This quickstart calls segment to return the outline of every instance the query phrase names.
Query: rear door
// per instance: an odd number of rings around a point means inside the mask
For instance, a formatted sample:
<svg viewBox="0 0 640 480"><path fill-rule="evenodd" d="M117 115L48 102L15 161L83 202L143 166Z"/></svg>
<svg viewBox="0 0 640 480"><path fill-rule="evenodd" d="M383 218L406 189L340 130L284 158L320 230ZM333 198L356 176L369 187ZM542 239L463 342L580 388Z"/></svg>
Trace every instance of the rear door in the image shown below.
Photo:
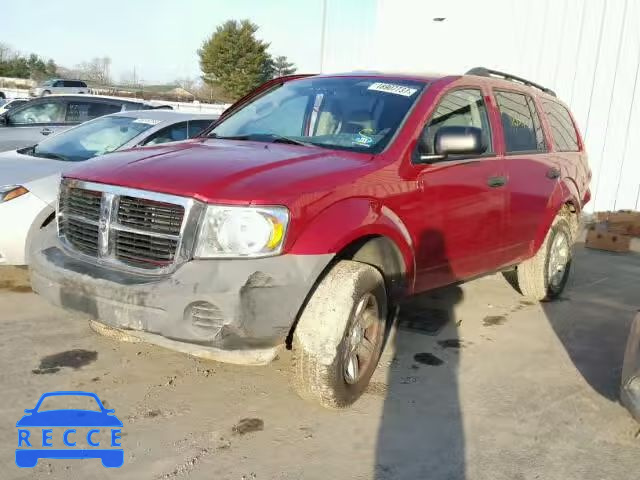
<svg viewBox="0 0 640 480"><path fill-rule="evenodd" d="M425 127L426 138L432 139L440 126L474 126L483 130L488 149L484 154L473 156L451 156L443 162L419 166L418 181L422 199L420 207L414 210L412 224L420 226L416 241L417 269L416 290L422 291L479 275L495 269L497 253L500 249L503 230L505 201L503 159L497 154L493 144L490 109L487 104L487 98L479 86L457 87L443 95ZM432 148L430 139L424 148Z"/></svg>
<svg viewBox="0 0 640 480"><path fill-rule="evenodd" d="M91 99L85 100L69 100L65 120L68 125L73 125L106 115L122 111L122 104L113 102L107 102Z"/></svg>
<svg viewBox="0 0 640 480"><path fill-rule="evenodd" d="M505 160L505 168L508 179L507 188L507 214L504 241L504 249L501 262L504 266L517 263L531 255L534 241L547 209L548 202L559 181L559 160L549 153L549 144L542 126L539 106L531 95L518 91L494 89L495 102L500 113L502 131L504 140Z"/></svg>
<svg viewBox="0 0 640 480"><path fill-rule="evenodd" d="M66 88L65 81L63 80L57 80L59 81L55 81L50 89L51 93L56 94L69 93L69 89Z"/></svg>

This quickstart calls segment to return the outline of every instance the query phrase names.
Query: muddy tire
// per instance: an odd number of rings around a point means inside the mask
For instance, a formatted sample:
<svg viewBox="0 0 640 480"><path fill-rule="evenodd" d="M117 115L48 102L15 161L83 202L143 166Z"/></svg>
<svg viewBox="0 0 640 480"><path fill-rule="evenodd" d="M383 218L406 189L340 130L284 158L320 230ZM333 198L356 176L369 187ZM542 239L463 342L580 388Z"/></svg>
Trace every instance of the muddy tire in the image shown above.
<svg viewBox="0 0 640 480"><path fill-rule="evenodd" d="M292 383L299 395L305 399L316 402L327 408L346 408L359 398L366 388L379 360L384 340L386 321L388 311L386 290L382 274L372 266L354 261L340 261L322 279L313 293L300 317L293 336Z"/></svg>
<svg viewBox="0 0 640 480"><path fill-rule="evenodd" d="M528 298L538 301L550 301L560 296L566 285L570 273L572 260L572 250L576 231L574 215L566 214L564 212L555 218L547 234L543 243L534 257L518 265L516 271L507 279L516 281L514 288Z"/></svg>

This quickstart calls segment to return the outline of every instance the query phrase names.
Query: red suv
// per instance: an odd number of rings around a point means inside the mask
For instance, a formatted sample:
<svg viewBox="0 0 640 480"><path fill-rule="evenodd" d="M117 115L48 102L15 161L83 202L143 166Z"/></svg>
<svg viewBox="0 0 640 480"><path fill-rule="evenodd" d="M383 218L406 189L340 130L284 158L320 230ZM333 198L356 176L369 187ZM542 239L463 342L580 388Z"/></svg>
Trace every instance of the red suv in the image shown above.
<svg viewBox="0 0 640 480"><path fill-rule="evenodd" d="M504 73L479 68L460 76L427 76L374 73L286 77L269 82L230 108L204 137L189 141L121 152L85 164L61 180L56 233L43 234L32 259L32 284L36 291L58 305L91 315L93 328L118 336L129 335L185 352L224 361L256 364L269 362L283 345L293 349L295 387L302 395L330 407L348 406L363 392L377 364L389 319L402 297L503 270L523 294L541 301L560 295L569 274L578 213L589 198L590 173L582 140L567 107L548 89Z"/></svg>

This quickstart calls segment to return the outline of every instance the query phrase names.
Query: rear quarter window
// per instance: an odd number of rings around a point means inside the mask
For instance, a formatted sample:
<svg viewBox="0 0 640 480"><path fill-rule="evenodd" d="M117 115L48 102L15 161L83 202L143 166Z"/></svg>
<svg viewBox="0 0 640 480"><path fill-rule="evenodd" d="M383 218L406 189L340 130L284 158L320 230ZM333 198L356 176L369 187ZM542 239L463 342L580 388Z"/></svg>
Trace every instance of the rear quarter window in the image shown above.
<svg viewBox="0 0 640 480"><path fill-rule="evenodd" d="M579 151L579 143L578 136L574 124L568 111L565 107L555 102L549 101L543 101L542 106L551 128L551 134L556 151L562 151L566 152L575 151Z"/></svg>

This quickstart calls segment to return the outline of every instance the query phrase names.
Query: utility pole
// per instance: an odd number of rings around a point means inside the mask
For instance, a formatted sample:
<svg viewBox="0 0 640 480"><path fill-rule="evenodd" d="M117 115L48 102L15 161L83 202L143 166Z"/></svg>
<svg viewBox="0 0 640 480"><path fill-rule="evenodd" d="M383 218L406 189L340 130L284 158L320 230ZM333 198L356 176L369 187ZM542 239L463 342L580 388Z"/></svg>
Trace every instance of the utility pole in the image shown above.
<svg viewBox="0 0 640 480"><path fill-rule="evenodd" d="M322 20L321 29L320 52L320 69L319 73L322 73L324 68L325 41L326 24L327 6L327 0L322 0Z"/></svg>

